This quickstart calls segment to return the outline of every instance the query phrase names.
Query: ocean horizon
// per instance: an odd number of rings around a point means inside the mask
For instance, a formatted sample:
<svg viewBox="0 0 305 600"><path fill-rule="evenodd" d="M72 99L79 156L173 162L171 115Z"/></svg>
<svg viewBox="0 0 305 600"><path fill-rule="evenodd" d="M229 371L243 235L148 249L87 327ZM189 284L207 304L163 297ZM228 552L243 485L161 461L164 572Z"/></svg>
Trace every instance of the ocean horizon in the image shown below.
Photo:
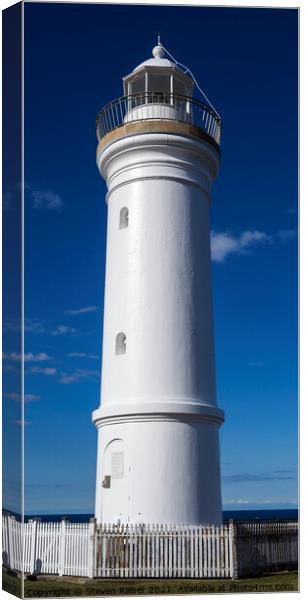
<svg viewBox="0 0 305 600"><path fill-rule="evenodd" d="M292 509L257 509L253 510L249 509L237 510L223 510L223 522L225 523L232 519L238 521L275 521L279 522L288 521L298 521L298 508ZM72 523L85 523L90 521L90 519L94 517L94 513L76 513L44 514L36 512L38 513L25 515L25 521L32 519L38 519L44 522L58 522L64 519ZM9 510L3 509L3 514L10 514L16 517L17 521L21 519L21 516L14 512Z"/></svg>

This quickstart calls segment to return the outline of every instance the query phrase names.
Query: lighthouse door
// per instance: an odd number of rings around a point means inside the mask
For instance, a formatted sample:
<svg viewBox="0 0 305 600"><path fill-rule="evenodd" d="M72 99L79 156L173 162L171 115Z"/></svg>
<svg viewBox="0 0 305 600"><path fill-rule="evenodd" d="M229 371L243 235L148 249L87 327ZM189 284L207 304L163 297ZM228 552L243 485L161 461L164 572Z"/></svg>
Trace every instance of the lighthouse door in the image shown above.
<svg viewBox="0 0 305 600"><path fill-rule="evenodd" d="M104 523L117 523L118 521L125 523L129 523L129 506L130 502L129 487L129 466L127 463L127 453L125 443L120 439L115 439L106 446L103 459L102 496L102 519Z"/></svg>

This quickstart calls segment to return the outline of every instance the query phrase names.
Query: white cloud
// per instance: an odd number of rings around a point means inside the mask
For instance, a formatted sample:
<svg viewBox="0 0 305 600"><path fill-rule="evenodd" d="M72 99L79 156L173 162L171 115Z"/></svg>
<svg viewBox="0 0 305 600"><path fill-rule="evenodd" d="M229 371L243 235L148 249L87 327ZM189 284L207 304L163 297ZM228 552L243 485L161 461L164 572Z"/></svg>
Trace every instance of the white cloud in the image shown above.
<svg viewBox="0 0 305 600"><path fill-rule="evenodd" d="M4 393L4 396L9 399L16 401L21 401L22 397L21 394L11 392L9 393ZM40 396L31 394L25 394L24 399L25 403L33 402L36 401L40 400Z"/></svg>
<svg viewBox="0 0 305 600"><path fill-rule="evenodd" d="M290 229L288 230L280 230L271 235L270 235L258 230L251 231L247 230L236 236L228 232L211 232L211 252L212 260L216 262L222 262L229 256L235 254L240 255L247 254L256 247L276 242L281 243L289 242L297 237L297 229Z"/></svg>
<svg viewBox="0 0 305 600"><path fill-rule="evenodd" d="M297 237L297 233L296 229L290 229L286 230L279 230L277 233L277 235L280 241L285 243L291 241Z"/></svg>
<svg viewBox="0 0 305 600"><path fill-rule="evenodd" d="M258 243L264 243L269 242L269 243L273 240L270 236L263 232L257 231L259 230L256 230L252 231L246 231L241 234L239 240L240 247L243 249L247 248Z"/></svg>
<svg viewBox="0 0 305 600"><path fill-rule="evenodd" d="M95 312L100 308L97 306L87 306L89 307L84 307L77 309L73 309L65 311L65 314L70 315L76 315Z"/></svg>
<svg viewBox="0 0 305 600"><path fill-rule="evenodd" d="M233 238L233 237L226 233L217 233L211 232L211 252L212 260L217 261L215 262L220 262L224 260L228 254L234 253L238 251L238 244L237 240Z"/></svg>
<svg viewBox="0 0 305 600"><path fill-rule="evenodd" d="M236 499L224 500L223 504L225 505L223 506L232 506L237 505L235 506L250 505L256 506L267 505L265 506L272 505L281 506L285 507L286 505L297 506L298 502L289 500L285 501L281 501L279 502L276 500L252 500L240 498L241 499Z"/></svg>
<svg viewBox="0 0 305 600"><path fill-rule="evenodd" d="M20 361L21 359L21 354L19 354L15 352L9 353L3 352L2 354L2 358L3 360Z"/></svg>
<svg viewBox="0 0 305 600"><path fill-rule="evenodd" d="M248 500L244 499L235 499L237 500L232 500L224 501L224 504L227 505L245 505L250 504L252 503Z"/></svg>
<svg viewBox="0 0 305 600"><path fill-rule="evenodd" d="M24 355L24 362L41 362L46 361L53 360L53 358L47 354L43 352L35 354L29 352L25 354ZM3 359L5 360L14 361L21 361L22 357L22 355L15 352L9 353L5 353L4 351L3 355Z"/></svg>
<svg viewBox="0 0 305 600"><path fill-rule="evenodd" d="M24 322L24 326L23 328L25 332L34 333L44 333L45 329L42 321L39 319L26 318ZM6 331L22 331L22 323L21 319L12 319L4 321L3 326Z"/></svg>
<svg viewBox="0 0 305 600"><path fill-rule="evenodd" d="M263 232L256 230L252 231L243 231L240 235L235 237L227 232L220 232L218 233L211 231L211 253L212 259L216 262L223 262L230 254L245 254L252 248L258 245L261 245L272 242L272 237Z"/></svg>
<svg viewBox="0 0 305 600"><path fill-rule="evenodd" d="M56 327L56 329L51 332L51 335L56 336L64 335L70 333L75 333L76 331L76 329L72 327L64 325L60 325Z"/></svg>
<svg viewBox="0 0 305 600"><path fill-rule="evenodd" d="M256 474L250 473L243 473L227 475L223 475L222 478L223 481L228 483L247 482L259 482L279 480L290 480L295 479L295 474L291 473L284 473L273 472L269 473L260 473Z"/></svg>
<svg viewBox="0 0 305 600"><path fill-rule="evenodd" d="M19 369L14 368L16 367L12 365L3 365L2 370L5 371L10 372L14 372Z"/></svg>
<svg viewBox="0 0 305 600"><path fill-rule="evenodd" d="M44 333L45 331L44 325L43 325L42 321L38 319L34 319L26 318L25 320L24 327L24 331L30 333Z"/></svg>
<svg viewBox="0 0 305 600"><path fill-rule="evenodd" d="M95 359L99 359L99 357L98 355L88 354L80 352L73 352L68 354L68 357L85 358Z"/></svg>
<svg viewBox="0 0 305 600"><path fill-rule="evenodd" d="M31 352L24 354L24 361L27 362L41 362L46 361L53 360L53 358L47 354L43 352L37 354L29 353Z"/></svg>
<svg viewBox="0 0 305 600"><path fill-rule="evenodd" d="M2 201L2 206L4 211L8 211L10 210L12 205L13 195L11 192L7 192L3 194Z"/></svg>
<svg viewBox="0 0 305 600"><path fill-rule="evenodd" d="M5 392L4 394L4 398L5 397L12 400L19 401L20 401L21 397L21 395L17 393L9 392Z"/></svg>
<svg viewBox="0 0 305 600"><path fill-rule="evenodd" d="M95 380L100 377L98 376L100 375L98 371L92 371L88 370L76 369L74 373L71 374L63 373L60 380L60 383L65 384L69 384L74 383L81 380Z"/></svg>
<svg viewBox="0 0 305 600"><path fill-rule="evenodd" d="M30 367L27 372L30 373L36 373L46 375L54 375L56 374L56 370L55 368L41 367Z"/></svg>
<svg viewBox="0 0 305 600"><path fill-rule="evenodd" d="M38 401L40 400L40 396L32 394L25 394L24 399L25 403L28 403Z"/></svg>
<svg viewBox="0 0 305 600"><path fill-rule="evenodd" d="M17 319L11 319L9 320L4 320L3 323L3 329L6 331L20 331L21 329L21 321Z"/></svg>
<svg viewBox="0 0 305 600"><path fill-rule="evenodd" d="M63 209L64 205L63 201L59 195L49 190L32 190L31 194L33 202L33 207L36 209L51 211L59 211Z"/></svg>

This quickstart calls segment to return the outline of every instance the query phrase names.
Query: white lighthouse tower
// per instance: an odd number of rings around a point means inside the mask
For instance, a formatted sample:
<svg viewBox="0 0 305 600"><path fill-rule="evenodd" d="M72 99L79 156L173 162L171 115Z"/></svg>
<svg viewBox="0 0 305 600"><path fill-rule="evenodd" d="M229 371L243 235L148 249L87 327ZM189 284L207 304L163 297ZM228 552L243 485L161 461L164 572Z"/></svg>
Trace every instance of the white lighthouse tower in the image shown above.
<svg viewBox="0 0 305 600"><path fill-rule="evenodd" d="M98 140L97 165L107 184L108 217L104 317L101 405L92 415L98 431L98 448L95 515L99 523L220 524L222 516L219 458L219 428L225 417L216 402L211 287L209 210L211 185L219 168L220 120L211 108L193 98L193 80L173 62L165 58L163 46L159 43L153 50L153 58L142 63L123 79L125 96L108 104L98 115L97 125Z"/></svg>

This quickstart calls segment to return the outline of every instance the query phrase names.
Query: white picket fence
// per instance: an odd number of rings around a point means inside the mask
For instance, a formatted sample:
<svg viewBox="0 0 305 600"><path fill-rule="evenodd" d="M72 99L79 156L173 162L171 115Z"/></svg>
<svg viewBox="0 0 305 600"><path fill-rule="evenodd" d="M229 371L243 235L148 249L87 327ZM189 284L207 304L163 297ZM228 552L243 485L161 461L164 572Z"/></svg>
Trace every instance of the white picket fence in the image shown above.
<svg viewBox="0 0 305 600"><path fill-rule="evenodd" d="M298 522L285 522L281 523L271 522L235 522L234 527L234 541L236 562L235 569L239 576L244 576L257 574L274 566L278 570L296 567L298 563Z"/></svg>
<svg viewBox="0 0 305 600"><path fill-rule="evenodd" d="M2 531L3 547L3 563L7 568L31 574L47 574L91 577L114 578L235 578L241 575L254 574L263 570L272 570L280 568L297 568L298 554L298 523L231 523L218 527L174 526L168 525L162 526L137 525L131 526L103 525L97 526L93 519L88 523L49 522L45 523L33 520L23 524L10 515L4 515Z"/></svg>
<svg viewBox="0 0 305 600"><path fill-rule="evenodd" d="M27 573L67 575L94 577L94 554L95 523L84 523L50 522L42 523L35 520L23 524L10 516L3 516L2 525L3 564L14 570Z"/></svg>
<svg viewBox="0 0 305 600"><path fill-rule="evenodd" d="M102 525L97 534L96 557L96 575L100 577L128 577L141 578L145 577L166 578L229 578L233 576L232 549L232 540L233 529L226 525L218 527L180 527L168 525L162 526L140 526L111 528Z"/></svg>

